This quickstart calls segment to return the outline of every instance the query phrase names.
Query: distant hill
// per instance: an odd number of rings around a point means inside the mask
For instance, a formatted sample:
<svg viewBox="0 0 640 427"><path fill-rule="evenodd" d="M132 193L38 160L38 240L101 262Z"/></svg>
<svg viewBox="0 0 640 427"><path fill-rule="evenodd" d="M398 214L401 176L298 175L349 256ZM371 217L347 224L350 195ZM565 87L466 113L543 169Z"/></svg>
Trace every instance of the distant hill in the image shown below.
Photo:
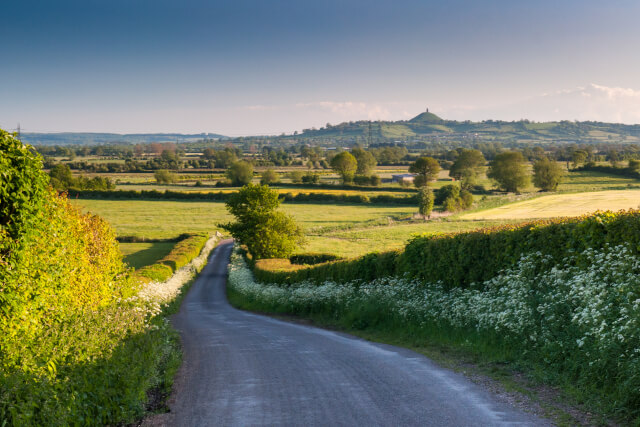
<svg viewBox="0 0 640 427"><path fill-rule="evenodd" d="M209 133L191 134L167 133L129 134L105 133L86 133L65 132L61 133L22 133L20 137L22 141L34 145L93 145L116 144L133 144L159 142L172 142L176 143L193 142L205 139L215 139L226 138L222 135Z"/></svg>
<svg viewBox="0 0 640 427"><path fill-rule="evenodd" d="M305 129L298 137L313 139L333 139L339 141L352 141L361 142L369 140L376 142L393 140L404 141L416 139L425 140L460 140L477 139L516 142L599 142L640 143L640 125L631 125L588 121L582 122L567 121L547 122L532 122L528 120L512 121L504 121L488 120L479 122L447 120L427 111L407 121L365 121L347 122L319 129Z"/></svg>

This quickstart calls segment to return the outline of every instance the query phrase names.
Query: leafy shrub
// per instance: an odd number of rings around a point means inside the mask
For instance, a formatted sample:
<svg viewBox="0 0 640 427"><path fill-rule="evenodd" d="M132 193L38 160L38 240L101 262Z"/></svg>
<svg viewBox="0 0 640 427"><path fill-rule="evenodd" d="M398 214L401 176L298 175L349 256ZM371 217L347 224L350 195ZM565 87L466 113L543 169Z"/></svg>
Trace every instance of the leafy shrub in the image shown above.
<svg viewBox="0 0 640 427"><path fill-rule="evenodd" d="M460 186L453 184L449 184L435 190L435 204L444 204L445 200L450 197L455 199L455 198L459 197L460 193Z"/></svg>
<svg viewBox="0 0 640 427"><path fill-rule="evenodd" d="M264 185L268 185L271 184L276 183L279 181L279 177L277 173L272 169L271 168L264 171L261 176L260 183Z"/></svg>
<svg viewBox="0 0 640 427"><path fill-rule="evenodd" d="M316 184L318 183L320 179L320 175L315 173L308 173L302 176L302 183L309 184Z"/></svg>
<svg viewBox="0 0 640 427"><path fill-rule="evenodd" d="M303 173L299 171L293 171L289 173L289 177L292 183L296 184L304 182L303 181Z"/></svg>
<svg viewBox="0 0 640 427"><path fill-rule="evenodd" d="M162 184L169 184L174 183L178 181L178 176L174 173L167 170L162 169L160 170L156 170L154 173L154 177L157 183Z"/></svg>
<svg viewBox="0 0 640 427"><path fill-rule="evenodd" d="M336 260L340 258L337 255L325 253L304 253L294 255L289 258L291 264L302 265L313 265Z"/></svg>
<svg viewBox="0 0 640 427"><path fill-rule="evenodd" d="M419 193L419 198L418 209L420 214L426 216L430 216L433 208L434 202L434 197L433 192L430 188L425 186L425 187L420 188Z"/></svg>
<svg viewBox="0 0 640 427"><path fill-rule="evenodd" d="M453 212L457 212L471 207L473 203L473 196L469 191L460 189L460 187L454 184L450 184L439 188L441 189L436 190L435 204L439 204L441 203L446 211Z"/></svg>

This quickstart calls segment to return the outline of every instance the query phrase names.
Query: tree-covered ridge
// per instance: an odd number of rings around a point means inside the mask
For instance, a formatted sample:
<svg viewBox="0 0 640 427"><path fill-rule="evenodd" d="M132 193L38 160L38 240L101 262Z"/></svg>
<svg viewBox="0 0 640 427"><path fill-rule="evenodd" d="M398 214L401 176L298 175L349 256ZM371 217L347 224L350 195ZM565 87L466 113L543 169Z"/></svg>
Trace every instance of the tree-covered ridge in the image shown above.
<svg viewBox="0 0 640 427"><path fill-rule="evenodd" d="M201 140L226 138L222 135L214 133L187 134L175 133L152 133L130 134L108 133L78 132L40 133L23 132L20 136L21 140L32 145L92 145L115 144L137 144L159 142L170 142L174 143L199 141Z"/></svg>
<svg viewBox="0 0 640 427"><path fill-rule="evenodd" d="M523 141L533 141L548 140L569 142L584 141L640 142L640 124L632 125L589 121L579 122L575 121L535 122L527 120L513 121L487 120L479 122L447 120L427 111L407 121L358 121L326 126L320 129L306 129L298 136L303 138L328 137L343 139L358 137L375 141L392 138L403 139L419 136L431 136L443 139L466 138L484 139L489 138Z"/></svg>

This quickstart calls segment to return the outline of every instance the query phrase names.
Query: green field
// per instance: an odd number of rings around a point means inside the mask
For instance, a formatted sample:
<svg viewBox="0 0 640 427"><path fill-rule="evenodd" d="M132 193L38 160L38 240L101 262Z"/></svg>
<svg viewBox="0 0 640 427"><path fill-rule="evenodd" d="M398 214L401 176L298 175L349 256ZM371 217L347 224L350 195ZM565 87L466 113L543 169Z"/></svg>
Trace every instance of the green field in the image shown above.
<svg viewBox="0 0 640 427"><path fill-rule="evenodd" d="M497 194L478 199L476 209L468 213L426 223L407 220L417 210L410 206L399 206L320 204L283 204L282 209L293 216L297 222L305 228L308 244L300 252L328 252L347 257L357 256L368 252L401 248L414 233L462 231L495 225L507 222L520 222L528 219L579 215L601 209L615 210L638 207L640 203L640 190L632 190L640 185L637 180L621 177L614 177L592 172L575 172L568 174L558 193L547 195L531 191L518 195ZM184 233L219 230L218 224L232 220L222 202L112 200L72 200L74 204L103 217L113 225L119 236L134 236L155 239L174 238ZM155 256L153 247L137 249L138 255L133 254L128 260L132 265L140 265ZM443 171L435 187L448 182L444 176L447 171ZM333 192L328 190L281 189L292 192L303 191ZM341 193L358 193L352 190L332 190ZM482 184L489 184L489 180L483 179ZM175 185L175 189L186 188ZM149 189L153 186L139 186ZM136 256L143 260L136 262Z"/></svg>
<svg viewBox="0 0 640 427"><path fill-rule="evenodd" d="M136 270L142 267L153 264L165 256L171 251L175 244L174 242L146 242L142 243L120 243L120 249L123 254L123 260Z"/></svg>
<svg viewBox="0 0 640 427"><path fill-rule="evenodd" d="M347 257L357 256L372 251L381 251L400 248L414 233L460 231L495 225L505 221L475 221L443 220L428 222L411 222L406 219L416 211L411 207L349 205L284 204L281 209L293 216L307 231L308 244L299 252L328 252ZM72 200L74 204L86 211L100 215L112 224L119 236L133 236L151 238L173 238L183 233L216 230L218 224L232 219L221 202L135 201ZM124 251L131 257L126 260L131 264L147 262L152 256L158 256L161 246L128 246L133 245L151 245L147 243L123 244Z"/></svg>
<svg viewBox="0 0 640 427"><path fill-rule="evenodd" d="M404 221L385 226L359 228L341 231L317 232L308 235L309 242L308 251L330 253L345 257L353 257L374 251L385 251L403 248L407 242L413 235L423 233L442 233L466 231L508 223L514 221L484 221L450 220L445 219L427 222L414 222Z"/></svg>

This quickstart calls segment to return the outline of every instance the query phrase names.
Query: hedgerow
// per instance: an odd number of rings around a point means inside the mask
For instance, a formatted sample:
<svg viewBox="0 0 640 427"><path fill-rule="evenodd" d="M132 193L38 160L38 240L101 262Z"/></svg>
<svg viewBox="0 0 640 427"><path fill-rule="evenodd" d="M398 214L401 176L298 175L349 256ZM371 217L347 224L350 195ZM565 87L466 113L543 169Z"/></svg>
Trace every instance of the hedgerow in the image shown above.
<svg viewBox="0 0 640 427"><path fill-rule="evenodd" d="M41 171L41 158L9 133L0 130L0 191L1 197L0 238L0 420L2 425L111 425L132 422L144 413L147 402L147 389L166 386L172 376L162 373L176 368L179 358L179 339L164 317L159 316L158 306L136 296L141 286L123 263L114 231L99 217L81 213L49 187L46 175Z"/></svg>
<svg viewBox="0 0 640 427"><path fill-rule="evenodd" d="M67 192L71 198L119 200L124 199L149 200L188 200L211 201L225 201L234 193L224 192L187 192L167 190L163 191L153 190L117 190L113 191L101 190L77 190L71 189ZM417 201L417 195L405 196L379 195L373 196L354 194L312 193L286 193L279 196L286 202L311 203L324 203L367 204L380 204L415 205Z"/></svg>
<svg viewBox="0 0 640 427"><path fill-rule="evenodd" d="M239 253L232 255L228 284L228 296L234 305L251 310L299 315L351 329L367 329L384 331L399 335L406 333L411 344L420 339L463 348L499 362L512 362L531 371L544 371L544 380L562 385L604 412L631 422L640 423L640 260L634 245L611 246L605 243L601 248L577 252L558 263L552 255L537 251L521 256L515 264L473 288L452 288L443 282L402 277L384 277L373 280L351 280L341 283L333 281L300 281L286 285L257 281Z"/></svg>
<svg viewBox="0 0 640 427"><path fill-rule="evenodd" d="M523 254L539 251L550 256L558 263L569 257L575 257L576 263L587 264L591 261L582 254L588 248L601 248L606 244L614 245L629 244L633 251L640 252L640 211L631 210L616 213L602 212L580 217L537 221L516 225L506 225L468 232L441 234L420 235L411 239L402 252L371 253L355 259L334 261L293 271L284 270L272 271L255 266L254 271L258 280L273 283L293 283L305 280L320 282L327 280L344 282L360 278L368 280L386 276L402 275L428 281L442 281L447 288L477 286L515 264Z"/></svg>
<svg viewBox="0 0 640 427"><path fill-rule="evenodd" d="M169 254L152 265L146 266L140 269L135 272L135 277L144 282L153 281L161 282L167 280L174 272L187 264L199 254L209 238L208 233L197 233L184 236L185 237L176 244Z"/></svg>
<svg viewBox="0 0 640 427"><path fill-rule="evenodd" d="M640 172L637 170L630 167L621 167L602 165L597 165L592 163L588 163L581 166L570 170L570 172L589 171L605 173L606 174L623 176L631 178L640 179Z"/></svg>

